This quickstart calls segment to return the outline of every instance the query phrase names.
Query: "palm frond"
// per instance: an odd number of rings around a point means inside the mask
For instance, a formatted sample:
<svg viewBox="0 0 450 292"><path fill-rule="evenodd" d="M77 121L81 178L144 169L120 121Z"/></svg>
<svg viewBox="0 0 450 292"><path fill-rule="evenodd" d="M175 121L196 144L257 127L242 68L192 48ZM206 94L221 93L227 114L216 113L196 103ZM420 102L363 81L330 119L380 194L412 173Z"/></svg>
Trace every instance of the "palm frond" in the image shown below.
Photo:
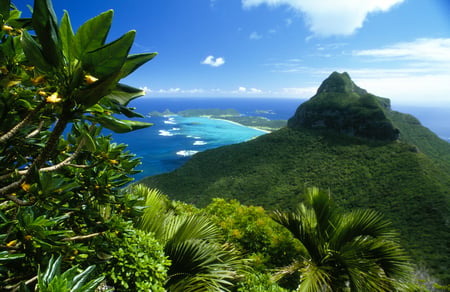
<svg viewBox="0 0 450 292"><path fill-rule="evenodd" d="M318 266L311 261L300 270L301 275L300 280L300 284L296 291L303 292L315 292L319 291L324 292L332 292L331 280L332 280L329 267L322 266Z"/></svg>
<svg viewBox="0 0 450 292"><path fill-rule="evenodd" d="M344 214L341 215L337 224L336 231L330 240L331 243L337 246L345 244L345 243L354 239L359 236L382 237L386 239L393 239L398 237L398 233L393 230L390 222L384 218L382 214L373 210L357 210Z"/></svg>
<svg viewBox="0 0 450 292"><path fill-rule="evenodd" d="M170 243L166 248L166 252L172 260L172 265L169 271L170 278L167 283L168 291L220 291L226 287L231 285L232 281L237 275L243 263L241 259L234 254L231 250L227 250L221 245L197 239L175 243ZM218 288L212 289L214 287Z"/></svg>

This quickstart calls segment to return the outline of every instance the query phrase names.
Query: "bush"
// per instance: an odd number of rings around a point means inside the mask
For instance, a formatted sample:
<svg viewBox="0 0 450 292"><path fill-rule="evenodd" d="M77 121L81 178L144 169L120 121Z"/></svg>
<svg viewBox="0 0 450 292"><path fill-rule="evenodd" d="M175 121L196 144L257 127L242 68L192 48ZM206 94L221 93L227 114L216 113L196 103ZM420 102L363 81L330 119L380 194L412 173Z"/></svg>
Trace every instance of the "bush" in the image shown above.
<svg viewBox="0 0 450 292"><path fill-rule="evenodd" d="M122 234L110 233L107 237L112 243L111 249L112 251L110 260L104 269L108 281L114 284L116 291L166 291L163 287L167 276L168 267L170 266L170 262L165 255L163 250L163 246L154 238L153 234L138 230L130 230Z"/></svg>

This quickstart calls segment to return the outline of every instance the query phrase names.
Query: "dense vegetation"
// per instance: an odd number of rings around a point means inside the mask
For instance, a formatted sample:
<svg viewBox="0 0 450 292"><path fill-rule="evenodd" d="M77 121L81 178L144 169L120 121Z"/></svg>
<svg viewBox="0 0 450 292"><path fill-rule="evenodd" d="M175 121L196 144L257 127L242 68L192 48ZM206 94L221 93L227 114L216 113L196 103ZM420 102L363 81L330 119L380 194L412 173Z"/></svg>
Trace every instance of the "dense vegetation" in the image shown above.
<svg viewBox="0 0 450 292"><path fill-rule="evenodd" d="M161 189L172 198L203 206L207 205L213 197L234 198L245 204L261 205L270 209L277 208L288 209L302 201L305 188L313 186L331 190L337 202L348 210L359 207L370 208L383 212L401 232L403 242L419 265L445 281L449 281L450 255L448 244L450 237L448 223L450 211L450 182L449 165L450 145L422 126L415 118L383 108L383 119L388 119L400 132L400 140L379 140L343 134L333 129L319 128L312 129L298 126L294 129L288 127L245 143L227 146L197 154L181 168L170 173L144 179L143 183Z"/></svg>
<svg viewBox="0 0 450 292"><path fill-rule="evenodd" d="M368 211L345 212L335 207L328 192L320 192L316 189L305 193L306 202L298 207L301 212L271 212L257 206L245 206L234 200L215 199L203 209L170 199L156 190L140 185L126 186L140 161L126 151L126 146L113 143L111 137L101 135L102 126L120 133L147 127L151 124L127 120L120 117L141 117L127 104L144 92L117 82L154 57L155 53L128 55L134 38L133 31L110 43L105 43L114 12L108 11L87 21L74 34L67 11L58 24L50 0L35 0L32 19L20 18L20 11L8 1L0 1L0 60L0 291L27 291L223 291L319 291L345 291L349 289L363 290L370 286L375 291L424 289L412 279L410 260L399 243L399 238L390 225L379 213ZM276 276L290 274L280 280Z"/></svg>

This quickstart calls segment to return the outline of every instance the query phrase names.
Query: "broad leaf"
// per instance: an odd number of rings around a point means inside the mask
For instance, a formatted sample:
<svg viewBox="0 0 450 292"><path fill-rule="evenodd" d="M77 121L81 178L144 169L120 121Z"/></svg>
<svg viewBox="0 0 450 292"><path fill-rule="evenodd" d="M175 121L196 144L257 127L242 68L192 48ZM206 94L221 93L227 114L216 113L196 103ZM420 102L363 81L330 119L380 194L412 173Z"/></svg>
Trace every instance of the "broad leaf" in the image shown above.
<svg viewBox="0 0 450 292"><path fill-rule="evenodd" d="M145 93L143 90L139 89L123 84L118 83L114 90L104 98L107 98L117 102L122 105L126 106L130 101L138 97L145 95Z"/></svg>
<svg viewBox="0 0 450 292"><path fill-rule="evenodd" d="M44 57L42 49L39 45L25 29L21 36L21 44L24 52L28 60L31 64L35 66L42 71L47 72L51 70L51 66Z"/></svg>
<svg viewBox="0 0 450 292"><path fill-rule="evenodd" d="M62 62L62 56L60 48L60 42L59 33L56 16L54 11L50 0L35 0L33 14L32 19L33 27L43 48L43 54L48 63L49 63L54 67L58 67Z"/></svg>
<svg viewBox="0 0 450 292"><path fill-rule="evenodd" d="M84 138L86 148L91 152L95 152L96 150L96 146L95 142L93 138L89 133L85 132L84 134L83 132L83 140Z"/></svg>
<svg viewBox="0 0 450 292"><path fill-rule="evenodd" d="M104 115L100 117L96 117L94 120L98 122L104 127L109 129L117 133L124 133L132 131L132 130L131 126L115 118Z"/></svg>
<svg viewBox="0 0 450 292"><path fill-rule="evenodd" d="M1 1L0 2L0 17L1 17L0 21L5 21L9 18L10 12L10 0L3 0Z"/></svg>
<svg viewBox="0 0 450 292"><path fill-rule="evenodd" d="M123 66L121 70L121 78L123 78L127 76L133 72L142 65L151 60L158 54L156 53L142 53L144 54L139 54L129 55Z"/></svg>
<svg viewBox="0 0 450 292"><path fill-rule="evenodd" d="M87 52L95 50L104 45L107 36L111 26L113 15L113 10L109 10L87 21L79 27L76 34L75 41L75 45L77 50L77 54L78 58L83 59L83 57Z"/></svg>
<svg viewBox="0 0 450 292"><path fill-rule="evenodd" d="M120 71L127 57L129 51L133 43L135 35L135 31L130 31L118 39L100 48L86 54L82 61L84 70L90 74L100 79L104 78L109 75L114 74Z"/></svg>
<svg viewBox="0 0 450 292"><path fill-rule="evenodd" d="M75 58L74 51L74 35L69 16L66 10L61 21L60 30L60 31L61 42L63 53L69 65L73 62Z"/></svg>
<svg viewBox="0 0 450 292"><path fill-rule="evenodd" d="M74 96L74 100L78 103L82 105L87 108L92 106L96 104L99 100L111 92L112 88L117 84L118 74L114 74L102 80L100 80L92 84L77 92Z"/></svg>
<svg viewBox="0 0 450 292"><path fill-rule="evenodd" d="M149 123L141 122L126 120L120 120L114 117L106 115L100 115L102 116L95 117L91 117L90 119L99 123L104 127L109 129L117 133L125 133L144 128L152 126L154 124Z"/></svg>

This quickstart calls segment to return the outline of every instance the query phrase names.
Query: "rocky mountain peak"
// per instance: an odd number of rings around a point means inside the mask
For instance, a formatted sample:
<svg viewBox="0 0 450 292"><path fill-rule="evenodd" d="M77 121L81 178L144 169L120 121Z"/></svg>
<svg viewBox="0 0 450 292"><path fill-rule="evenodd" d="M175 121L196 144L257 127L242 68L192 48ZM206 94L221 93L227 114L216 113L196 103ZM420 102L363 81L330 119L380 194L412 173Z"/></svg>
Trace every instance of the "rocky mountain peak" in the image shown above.
<svg viewBox="0 0 450 292"><path fill-rule="evenodd" d="M316 94L311 99L299 106L294 116L288 122L288 127L293 128L304 128L331 129L343 134L379 140L396 140L399 136L399 131L388 117L390 110L390 100L385 98L378 97L357 86L351 79L348 73L343 73L333 72L321 85Z"/></svg>

